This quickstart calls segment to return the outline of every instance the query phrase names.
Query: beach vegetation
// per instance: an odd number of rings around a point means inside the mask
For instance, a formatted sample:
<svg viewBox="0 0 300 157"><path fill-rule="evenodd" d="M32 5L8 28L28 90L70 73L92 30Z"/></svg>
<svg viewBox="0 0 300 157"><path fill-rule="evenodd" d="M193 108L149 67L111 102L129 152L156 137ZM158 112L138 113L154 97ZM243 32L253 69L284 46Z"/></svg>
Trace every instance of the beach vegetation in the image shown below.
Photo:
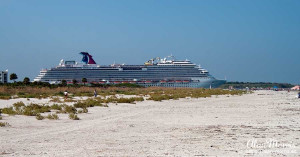
<svg viewBox="0 0 300 157"><path fill-rule="evenodd" d="M21 114L29 116L35 116L39 113L51 112L51 109L49 105L40 105L32 103L24 107L22 112L21 113Z"/></svg>
<svg viewBox="0 0 300 157"><path fill-rule="evenodd" d="M62 110L62 105L57 104L53 104L53 105L49 107L53 110Z"/></svg>
<svg viewBox="0 0 300 157"><path fill-rule="evenodd" d="M65 101L63 102L76 102L76 100L71 99L73 98L68 98L63 100Z"/></svg>
<svg viewBox="0 0 300 157"><path fill-rule="evenodd" d="M7 108L3 108L2 111L3 114L14 115L18 114L17 113L13 108L14 107L5 107Z"/></svg>
<svg viewBox="0 0 300 157"><path fill-rule="evenodd" d="M77 113L77 109L75 107L64 104L63 103L62 108L59 112L60 113L75 113L73 114Z"/></svg>
<svg viewBox="0 0 300 157"><path fill-rule="evenodd" d="M37 115L36 113L36 119L38 120L42 120L46 117L42 116L39 112Z"/></svg>
<svg viewBox="0 0 300 157"><path fill-rule="evenodd" d="M59 97L52 97L50 101L52 102L61 103L62 103L62 102Z"/></svg>
<svg viewBox="0 0 300 157"><path fill-rule="evenodd" d="M22 115L31 116L35 116L39 113L50 112L50 106L46 105L40 105L32 103L26 106L23 102L18 102L13 104L13 107L7 107L2 109L2 111L4 114L13 115Z"/></svg>
<svg viewBox="0 0 300 157"><path fill-rule="evenodd" d="M54 114L48 114L46 118L50 120L58 120L59 118L57 114L53 113Z"/></svg>
<svg viewBox="0 0 300 157"><path fill-rule="evenodd" d="M17 102L13 104L13 108L14 106L16 110L17 108L17 110L23 107L24 106L26 105L21 101L19 102Z"/></svg>
<svg viewBox="0 0 300 157"><path fill-rule="evenodd" d="M144 101L144 98L142 97L136 97L126 98L120 97L122 98L118 98L115 96L111 96L105 99L97 98L95 99L97 99L102 103L133 103L139 101Z"/></svg>
<svg viewBox="0 0 300 157"><path fill-rule="evenodd" d="M88 109L87 108L83 108L82 111L84 113L88 113Z"/></svg>
<svg viewBox="0 0 300 157"><path fill-rule="evenodd" d="M76 115L78 114L70 113L69 115L69 119L76 120L80 120L80 118Z"/></svg>
<svg viewBox="0 0 300 157"><path fill-rule="evenodd" d="M136 101L144 101L143 97L133 97L129 98L117 98L116 101L118 103L134 103Z"/></svg>
<svg viewBox="0 0 300 157"><path fill-rule="evenodd" d="M83 108L79 110L78 109L78 113L88 113L88 109L87 108Z"/></svg>
<svg viewBox="0 0 300 157"><path fill-rule="evenodd" d="M103 106L102 102L101 104L102 101L99 101L102 99L97 99L89 98L87 99L82 101L78 101L78 102L74 104L74 107L79 108L84 108L98 106Z"/></svg>
<svg viewBox="0 0 300 157"><path fill-rule="evenodd" d="M0 127L6 127L11 125L7 122L0 122Z"/></svg>
<svg viewBox="0 0 300 157"><path fill-rule="evenodd" d="M5 93L0 92L0 99L7 100L9 100L11 98L11 94Z"/></svg>

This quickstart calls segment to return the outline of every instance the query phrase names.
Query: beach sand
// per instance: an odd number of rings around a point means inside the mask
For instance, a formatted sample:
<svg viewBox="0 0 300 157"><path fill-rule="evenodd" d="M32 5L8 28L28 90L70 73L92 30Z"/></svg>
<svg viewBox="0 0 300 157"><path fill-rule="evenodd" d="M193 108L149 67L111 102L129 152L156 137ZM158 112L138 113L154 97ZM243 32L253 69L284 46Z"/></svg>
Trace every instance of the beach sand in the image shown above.
<svg viewBox="0 0 300 157"><path fill-rule="evenodd" d="M60 120L46 120L38 121L35 117L23 116L14 116L2 115L3 119L1 122L7 122L12 126L0 128L0 155L5 156L125 156L245 156L300 156L300 99L296 98L296 92L277 91L255 91L254 93L240 96L213 96L209 98L171 100L159 102L149 101L139 102L135 104L109 104L109 107L98 107L88 108L89 113L77 115L82 119L78 121L68 119L68 114L59 114ZM0 100L0 107L5 107L22 99ZM50 100L37 100L21 100L25 102L37 101L44 104Z"/></svg>

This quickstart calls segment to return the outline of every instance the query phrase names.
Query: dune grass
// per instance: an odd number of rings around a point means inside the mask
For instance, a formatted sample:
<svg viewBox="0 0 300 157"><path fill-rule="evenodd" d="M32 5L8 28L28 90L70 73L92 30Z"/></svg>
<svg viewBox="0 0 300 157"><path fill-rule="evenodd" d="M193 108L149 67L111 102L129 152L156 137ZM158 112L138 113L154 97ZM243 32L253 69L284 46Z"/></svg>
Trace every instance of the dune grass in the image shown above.
<svg viewBox="0 0 300 157"><path fill-rule="evenodd" d="M62 100L61 102L60 97L51 97L50 103L51 102L62 103Z"/></svg>
<svg viewBox="0 0 300 157"><path fill-rule="evenodd" d="M0 122L0 127L6 127L11 125L7 122Z"/></svg>
<svg viewBox="0 0 300 157"><path fill-rule="evenodd" d="M62 110L62 105L57 104L53 104L53 105L49 107L53 110Z"/></svg>
<svg viewBox="0 0 300 157"><path fill-rule="evenodd" d="M39 116L40 113L51 112L51 110L58 110L58 113L76 113L77 111L75 107L64 104L60 105L56 104L51 105L53 106L45 105L41 105L32 103L28 105L26 105L22 102L18 102L13 104L13 107L1 108L3 114L14 115L18 115L35 116Z"/></svg>
<svg viewBox="0 0 300 157"><path fill-rule="evenodd" d="M16 115L17 113L14 109L13 107L6 107L8 108L3 108L2 111L2 113L10 115Z"/></svg>
<svg viewBox="0 0 300 157"><path fill-rule="evenodd" d="M76 102L74 105L74 107L79 108L85 108L97 106L103 106L102 102L97 99L89 98L89 99L81 101Z"/></svg>
<svg viewBox="0 0 300 157"><path fill-rule="evenodd" d="M144 98L143 97L139 97L123 98L124 97L118 98L114 95L112 96L111 96L105 99L101 98L97 97L99 98L95 98L102 103L132 103L140 101L144 101Z"/></svg>
<svg viewBox="0 0 300 157"><path fill-rule="evenodd" d="M22 98L41 98L52 97L51 101L59 103L61 102L59 98L64 96L63 94L64 90L69 92L69 98L64 101L67 102L75 102L71 97L78 96L86 96L90 97L93 96L93 92L96 88L98 95L104 97L119 94L128 95L132 95L143 96L150 95L150 100L160 101L161 100L175 99L187 97L199 98L200 97L209 97L212 95L221 95L228 94L233 95L242 94L245 92L238 90L232 91L228 90L216 89L191 88L168 88L158 87L140 88L118 87L101 88L97 87L88 87L84 86L74 87L73 86L67 87L59 87L55 88L45 87L33 87L29 86L23 87L24 86L16 87L4 86L0 86L0 99L10 99L12 96ZM132 100L123 99L121 100L116 100L120 103L125 102L132 102ZM138 99L133 101L139 101Z"/></svg>
<svg viewBox="0 0 300 157"><path fill-rule="evenodd" d="M167 100L171 99L176 100L180 98L184 98L188 97L195 98L203 98L210 97L213 95L240 95L245 93L244 91L240 91L234 90L234 91L218 89L201 89L203 88L197 89L188 89L186 88L182 89L175 89L169 90L171 89L165 90L156 90L152 92L150 92L150 98L147 99L157 101Z"/></svg>
<svg viewBox="0 0 300 157"><path fill-rule="evenodd" d="M25 105L23 102L18 102L13 104L13 107L7 107L2 109L2 113L10 115L22 115L31 116L35 116L39 113L50 112L50 106L46 105L42 105L34 104L32 103L26 106Z"/></svg>
<svg viewBox="0 0 300 157"><path fill-rule="evenodd" d="M59 106L60 110L56 112L59 113L77 113L77 109L73 106L65 105L67 104L63 104Z"/></svg>
<svg viewBox="0 0 300 157"><path fill-rule="evenodd" d="M42 120L46 117L43 116L39 113L36 115L36 119L38 120Z"/></svg>
<svg viewBox="0 0 300 157"><path fill-rule="evenodd" d="M69 115L69 119L76 120L80 120L80 118L76 115L78 114L70 113Z"/></svg>
<svg viewBox="0 0 300 157"><path fill-rule="evenodd" d="M4 92L0 92L0 99L9 100L11 98L11 94Z"/></svg>
<svg viewBox="0 0 300 157"><path fill-rule="evenodd" d="M59 119L58 114L51 114L51 112L62 113L69 114L69 118L75 120L79 119L77 115L79 113L89 113L87 108L96 106L109 107L105 104L112 103L135 103L140 101L144 101L144 96L148 96L148 100L158 101L174 99L175 100L188 97L193 98L203 98L210 97L214 95L241 95L246 93L246 91L236 90L231 90L194 88L163 88L159 87L139 88L126 88L114 87L106 88L84 87L60 87L56 88L42 87L16 87L0 86L0 99L4 97L6 98L11 97L16 95L19 97L32 98L30 97L39 98L49 97L53 98L50 101L58 103L51 106L47 105L41 105L32 103L26 106L23 102L14 103L12 107L8 107L0 109L3 114L13 115L17 115L36 116L36 120L42 120L46 118L51 119ZM89 98L85 100L76 101L71 97L76 96L93 96L93 91L96 89L99 96L95 98ZM69 98L63 101L59 100L63 95L63 91L67 91L66 90L70 93ZM135 95L134 97L126 98L122 97L122 95ZM60 104L65 102L75 102L73 105ZM48 116L42 116L41 113L45 113L49 112Z"/></svg>
<svg viewBox="0 0 300 157"><path fill-rule="evenodd" d="M49 115L45 118L48 118L50 120L58 120L59 118L57 114L47 114Z"/></svg>

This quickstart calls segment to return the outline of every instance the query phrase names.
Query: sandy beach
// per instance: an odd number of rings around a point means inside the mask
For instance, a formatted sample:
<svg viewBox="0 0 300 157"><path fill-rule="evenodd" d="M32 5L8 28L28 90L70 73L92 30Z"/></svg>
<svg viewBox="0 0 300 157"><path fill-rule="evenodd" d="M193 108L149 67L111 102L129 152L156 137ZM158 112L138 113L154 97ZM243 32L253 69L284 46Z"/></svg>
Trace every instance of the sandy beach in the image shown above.
<svg viewBox="0 0 300 157"><path fill-rule="evenodd" d="M253 93L240 96L214 96L207 98L171 100L158 102L148 100L134 104L108 104L110 107L98 107L88 108L89 112L78 115L81 120L70 120L67 114L59 114L59 120L38 120L33 116L10 116L3 114L1 122L7 122L12 126L0 128L0 156L116 156L300 156L300 99L296 98L296 92L277 91L256 91ZM15 102L22 101L26 103L33 101L37 103L45 103L50 99L29 99L0 100L0 107L7 107Z"/></svg>

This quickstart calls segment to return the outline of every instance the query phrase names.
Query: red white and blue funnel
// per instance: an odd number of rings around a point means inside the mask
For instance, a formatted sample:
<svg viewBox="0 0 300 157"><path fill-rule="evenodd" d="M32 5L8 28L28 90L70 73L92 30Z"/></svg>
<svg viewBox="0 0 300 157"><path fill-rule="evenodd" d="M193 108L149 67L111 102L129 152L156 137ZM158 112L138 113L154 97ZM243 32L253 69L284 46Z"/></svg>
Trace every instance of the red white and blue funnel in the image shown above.
<svg viewBox="0 0 300 157"><path fill-rule="evenodd" d="M79 54L83 55L82 61L87 64L96 64L96 63L93 59L91 55L90 56L88 52L82 52Z"/></svg>

